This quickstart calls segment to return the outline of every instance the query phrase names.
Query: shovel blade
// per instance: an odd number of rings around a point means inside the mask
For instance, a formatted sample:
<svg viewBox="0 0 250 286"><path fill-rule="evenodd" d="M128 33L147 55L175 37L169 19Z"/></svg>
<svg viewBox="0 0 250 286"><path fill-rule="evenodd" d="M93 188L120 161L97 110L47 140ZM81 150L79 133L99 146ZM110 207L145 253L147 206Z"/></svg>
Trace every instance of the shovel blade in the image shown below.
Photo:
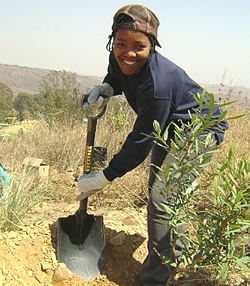
<svg viewBox="0 0 250 286"><path fill-rule="evenodd" d="M78 231L79 227L79 221L76 215L72 215L65 218L59 218L58 223L58 233L57 238L58 248L58 260L66 265L69 270L79 276L86 280L95 279L104 266L106 255L103 218L102 216L97 216L86 214L84 225L82 228L82 235L79 235ZM79 241L79 237L81 237L81 241Z"/></svg>

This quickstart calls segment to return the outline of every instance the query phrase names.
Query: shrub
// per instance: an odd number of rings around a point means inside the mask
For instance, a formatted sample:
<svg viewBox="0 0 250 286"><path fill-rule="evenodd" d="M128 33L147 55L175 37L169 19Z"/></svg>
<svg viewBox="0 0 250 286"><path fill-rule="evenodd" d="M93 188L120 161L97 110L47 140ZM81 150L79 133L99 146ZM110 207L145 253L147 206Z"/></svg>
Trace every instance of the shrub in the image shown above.
<svg viewBox="0 0 250 286"><path fill-rule="evenodd" d="M162 194L166 196L170 193L175 195L170 207L165 205L162 206L170 218L169 223L169 230L172 234L172 252L176 253L175 246L177 240L182 242L183 247L181 255L174 261L167 257L159 254L171 273L167 286L171 283L174 277L181 272L188 273L197 267L212 266L219 270L218 278L226 279L228 268L236 264L245 270L250 270L249 260L244 247L237 247L237 241L243 237L249 229L250 223L249 217L250 163L247 159L237 159L233 148L229 149L225 163L218 162L215 169L204 168L209 166L211 157L219 150L215 145L209 134L204 142L199 139L200 133L218 122L212 119L212 111L215 105L214 97L211 93L211 100L207 103L203 93L195 97L200 105L209 104L210 112L207 119L200 116L199 112L191 116L191 124L182 123L181 127L175 126L175 140L168 146L165 142L168 130L162 136L159 124L155 122L155 136L157 143L167 150L175 162L169 166L165 165L160 170L164 175L166 182ZM209 209L202 213L195 207L198 195L206 198ZM188 225L192 228L180 233L178 228L182 225ZM198 185L191 187L194 177L198 177ZM226 116L227 112L223 112L220 121ZM202 180L199 174L202 169ZM201 154L197 150L202 150Z"/></svg>
<svg viewBox="0 0 250 286"><path fill-rule="evenodd" d="M0 230L4 231L9 230L17 229L20 225L29 223L27 219L31 210L32 210L34 206L46 199L47 195L46 190L46 185L42 183L37 181L37 176L34 176L34 173L26 168L24 168L22 172L18 174L12 176L10 185L6 189L2 190L2 193L0 199Z"/></svg>

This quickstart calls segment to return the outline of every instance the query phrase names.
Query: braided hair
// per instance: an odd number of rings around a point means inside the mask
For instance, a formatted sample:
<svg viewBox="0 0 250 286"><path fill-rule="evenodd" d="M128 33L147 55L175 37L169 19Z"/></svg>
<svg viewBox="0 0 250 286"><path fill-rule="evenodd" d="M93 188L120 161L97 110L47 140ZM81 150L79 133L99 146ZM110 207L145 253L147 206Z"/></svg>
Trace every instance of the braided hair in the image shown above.
<svg viewBox="0 0 250 286"><path fill-rule="evenodd" d="M118 28L117 30L113 30L111 34L110 34L108 38L108 42L106 46L106 50L110 52L112 51L114 43L114 40L115 34L119 28L120 27L124 29L124 24L126 24L126 27L129 27L129 22L130 24L133 20L130 16L123 14L121 14L117 17L116 22ZM155 50L156 43L156 39L151 35L147 34L148 37L151 45L151 51L154 52Z"/></svg>

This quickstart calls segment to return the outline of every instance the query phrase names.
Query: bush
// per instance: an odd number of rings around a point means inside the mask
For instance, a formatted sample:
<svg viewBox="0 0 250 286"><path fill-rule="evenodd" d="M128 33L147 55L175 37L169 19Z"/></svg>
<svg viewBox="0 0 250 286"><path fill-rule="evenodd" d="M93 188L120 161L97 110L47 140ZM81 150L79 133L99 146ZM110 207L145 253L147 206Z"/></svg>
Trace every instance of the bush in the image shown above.
<svg viewBox="0 0 250 286"><path fill-rule="evenodd" d="M27 224L30 211L32 210L34 206L43 201L47 199L46 184L37 181L37 176L34 176L34 173L26 168L24 168L22 172L18 174L12 176L10 185L6 189L2 190L2 193L0 199L0 230L4 231L9 230L17 229L23 224Z"/></svg>
<svg viewBox="0 0 250 286"><path fill-rule="evenodd" d="M181 241L183 246L182 254L174 261L167 257L159 254L171 273L167 285L169 285L178 273L188 273L198 267L212 266L218 269L218 277L225 280L228 270L236 264L245 270L250 270L249 258L246 254L245 246L238 247L237 242L248 233L250 225L249 213L250 179L250 161L246 159L236 159L234 148L230 149L224 163L217 162L216 168L204 168L209 166L212 155L219 151L209 133L205 142L199 139L200 133L218 122L205 119L196 111L196 115L191 116L191 124L182 124L181 128L175 125L175 139L169 147L165 142L167 135L167 130L162 137L159 124L155 121L155 137L160 145L167 150L175 162L169 166L165 165L160 170L164 175L166 182L162 193L166 196L171 193L174 197L170 207L166 205L162 206L170 218L169 224L172 240L171 244L173 253L176 253L175 246L177 241ZM209 103L205 101L204 93L195 97L200 105L210 104L210 119L215 104L213 94ZM201 212L195 206L197 202L197 196L204 196L208 207L205 212ZM178 228L187 224L191 227L183 232L178 232ZM198 177L198 184L191 187L194 177ZM224 112L219 120L221 120L226 116L227 112ZM202 178L198 175L202 169ZM201 154L197 150L202 150Z"/></svg>

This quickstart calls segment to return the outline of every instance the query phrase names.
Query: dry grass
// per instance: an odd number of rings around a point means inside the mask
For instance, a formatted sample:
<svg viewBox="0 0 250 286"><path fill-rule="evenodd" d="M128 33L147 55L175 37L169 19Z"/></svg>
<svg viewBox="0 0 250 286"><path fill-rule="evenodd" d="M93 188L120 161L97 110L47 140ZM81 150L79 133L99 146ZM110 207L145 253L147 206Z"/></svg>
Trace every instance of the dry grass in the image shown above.
<svg viewBox="0 0 250 286"><path fill-rule="evenodd" d="M48 125L45 120L42 120L31 123L28 128L23 128L23 131L14 136L0 137L0 158L2 165L10 167L11 172L21 172L23 165L23 161L25 157L33 157L42 158L44 163L50 165L50 172L56 171L60 173L65 172L69 169L74 169L76 178L80 173L82 169L78 166L83 166L87 126L86 119L81 123L71 124L67 123L61 124ZM108 161L119 151L127 135L131 131L131 127L136 117L126 102L118 98L115 98L110 101L106 114L98 121L96 135L95 145L108 148ZM123 177L114 181L114 183L107 187L102 195L102 205L112 201L113 203L115 198L121 202L121 207L125 205L133 207L143 204L147 196L147 178L149 163L149 157L143 164ZM220 153L213 158L214 163L224 160L228 151L231 146L235 146L237 149L236 153L238 157L250 155L249 137L250 123L250 107L240 103L236 103L228 107L229 111L229 116L233 116L241 114L247 114L242 118L230 121L230 128L226 132L225 140L222 144ZM52 191L58 188L50 184L50 188ZM231 96L227 96L227 102Z"/></svg>
<svg viewBox="0 0 250 286"><path fill-rule="evenodd" d="M5 189L1 190L0 203L0 230L6 231L7 230L18 229L21 225L26 224L31 224L34 218L28 215L33 209L36 205L45 200L48 199L49 195L47 192L46 183L37 180L39 179L34 174L34 170L28 167L24 167L21 172L12 173L10 185Z"/></svg>
<svg viewBox="0 0 250 286"><path fill-rule="evenodd" d="M37 199L44 200L53 198L56 201L73 201L75 196L71 185L65 185L62 175L69 169L73 169L75 176L80 175L82 164L83 166L86 135L87 127L86 120L81 123L73 124L56 124L49 126L42 118L40 121L34 122L28 128L14 136L0 137L0 162L5 166L9 166L11 175L15 176L17 189L22 199L22 194L26 194L21 203L27 205L24 198L29 199L33 197L32 202L36 203ZM128 207L135 209L139 211L142 205L146 205L147 195L147 179L149 164L149 157L145 162L138 167L121 178L117 179L102 192L91 197L89 201L95 208L106 208L121 209ZM135 119L135 115L124 101L117 99L113 99L110 103L107 111L104 117L100 119L97 126L96 139L95 145L108 148L108 161L112 158L115 153L119 151L127 135L131 131L131 127ZM224 161L231 146L237 147L236 153L237 157L250 156L249 136L250 124L250 107L241 103L237 103L229 107L229 116L234 116L246 113L245 117L231 121L229 130L226 133L225 140L222 144L220 153L215 156L213 160L215 164L220 161ZM26 173L25 180L23 174L23 161L25 157L35 157L42 158L44 162L50 166L50 174L59 173L59 181L50 180L45 184L41 185L40 181L34 181L32 175ZM212 276L210 271L201 270L194 274L194 277L190 276L190 284L185 277L183 285L192 285L192 278L195 282L200 279L203 285L217 285ZM21 218L15 217L12 224L7 221L13 219L11 215L19 210L13 212L13 208L8 208L5 213L7 226L19 224ZM22 220L26 219L25 215L30 209L21 210ZM36 197L37 191L42 192L43 197ZM204 203L204 198L200 198L200 204ZM33 204L28 204L29 208L33 207Z"/></svg>
<svg viewBox="0 0 250 286"><path fill-rule="evenodd" d="M20 132L15 136L0 137L0 159L2 164L10 167L11 172L20 172L23 167L23 161L25 157L35 157L43 159L43 162L49 165L51 172L56 169L59 173L64 172L70 168L79 171L79 166L83 166L87 126L86 120L81 123L71 124L60 124L48 125L45 120L42 120L31 123L28 128L23 128L24 132ZM98 121L96 135L95 145L108 148L108 161L119 151L127 135L131 131L131 127L136 117L125 101L113 98L109 105L106 114ZM111 201L116 198L131 205L142 203L146 198L147 194L147 190L146 186L149 163L149 157L145 162L140 166L120 179L117 179L105 192L102 201L106 199ZM225 140L222 144L220 153L214 157L214 162L223 160L231 146L235 146L237 149L236 153L238 157L250 155L249 137L250 123L250 107L243 104L235 103L229 107L229 116L233 116L241 114L247 114L242 118L230 121L230 128L226 131Z"/></svg>

